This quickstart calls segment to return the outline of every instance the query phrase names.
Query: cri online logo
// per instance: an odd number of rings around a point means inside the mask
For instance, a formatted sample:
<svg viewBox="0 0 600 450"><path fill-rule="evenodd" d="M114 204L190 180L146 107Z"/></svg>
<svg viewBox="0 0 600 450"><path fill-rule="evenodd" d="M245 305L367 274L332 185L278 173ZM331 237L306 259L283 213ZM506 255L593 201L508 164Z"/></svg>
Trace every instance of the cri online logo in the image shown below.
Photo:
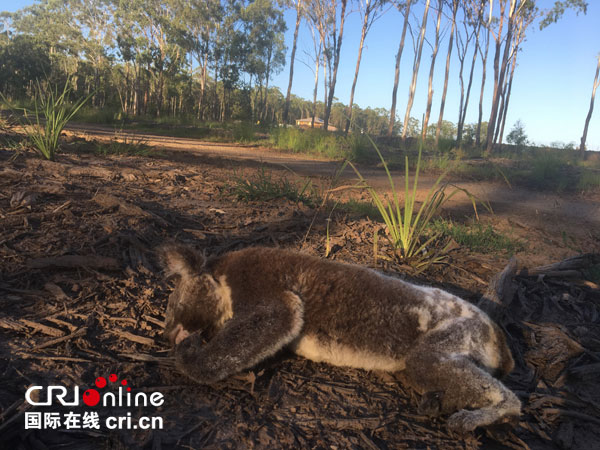
<svg viewBox="0 0 600 450"><path fill-rule="evenodd" d="M102 400L102 406L124 406L128 407L133 406L148 406L148 404L156 407L161 406L164 402L163 394L159 392L154 392L149 395L144 392L140 392L132 396L131 391L126 378L118 382L118 376L114 373L109 375L108 380L112 385L118 386L118 394L111 392L105 392L101 395L97 389L93 388L87 389L82 396L83 403L88 406L93 407L98 405ZM79 386L73 387L74 399L70 402L65 399L68 393L67 387L61 386L49 386L45 389L47 393L46 401L40 401L37 392L45 390L43 386L32 386L25 392L25 399L29 404L37 406L47 406L51 405L55 397L62 406L79 406ZM109 385L105 377L100 376L95 381L95 386L99 389L103 389ZM33 399L31 394L36 393Z"/></svg>

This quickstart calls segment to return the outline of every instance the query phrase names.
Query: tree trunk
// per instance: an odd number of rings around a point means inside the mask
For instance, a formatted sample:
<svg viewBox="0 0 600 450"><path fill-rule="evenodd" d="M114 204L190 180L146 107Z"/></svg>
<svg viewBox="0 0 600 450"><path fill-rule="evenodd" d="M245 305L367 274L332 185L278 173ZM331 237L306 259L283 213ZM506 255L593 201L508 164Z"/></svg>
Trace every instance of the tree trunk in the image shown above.
<svg viewBox="0 0 600 450"><path fill-rule="evenodd" d="M347 0L341 0L340 30L338 35L334 50L334 60L332 78L329 87L329 92L327 100L323 127L326 131L328 128L329 118L331 111L335 88L340 57L344 26L346 13Z"/></svg>
<svg viewBox="0 0 600 450"><path fill-rule="evenodd" d="M490 34L489 28L487 28L486 39L486 44L485 51L482 56L482 78L480 94L478 119L476 133L476 147L479 147L481 143L481 131L483 112L483 102L484 92L486 80L486 69L489 50Z"/></svg>
<svg viewBox="0 0 600 450"><path fill-rule="evenodd" d="M269 47L268 54L267 64L266 68L266 72L265 93L263 103L262 105L261 120L265 121L267 117L268 97L268 93L270 77L271 66L272 52L272 47Z"/></svg>
<svg viewBox="0 0 600 450"><path fill-rule="evenodd" d="M516 64L517 54L515 50L514 59L512 65L508 83L507 89L504 96L504 105L501 116L502 117L499 136L499 144L502 144L507 114L512 86Z"/></svg>
<svg viewBox="0 0 600 450"><path fill-rule="evenodd" d="M592 92L589 111L586 117L583 133L580 144L579 152L582 159L585 159L586 142L589 124L593 111L596 90L600 82L599 80L600 64L600 56L598 56L598 63L595 75Z"/></svg>
<svg viewBox="0 0 600 450"><path fill-rule="evenodd" d="M360 42L359 47L354 77L352 85L347 113L346 123L344 132L347 134L349 130L351 124L352 114L353 100L358 77L364 43L368 31L369 25L369 21L370 15L372 11L371 0L366 0L366 4Z"/></svg>
<svg viewBox="0 0 600 450"><path fill-rule="evenodd" d="M294 69L295 56L297 47L297 42L299 30L301 19L301 0L296 0L296 8L297 14L291 55L289 79L285 103L283 114L283 123L288 123L288 119L291 96L291 92L293 79Z"/></svg>
<svg viewBox="0 0 600 450"><path fill-rule="evenodd" d="M420 63L427 24L427 19L429 10L430 0L426 0L421 29L418 41L417 42L417 48L413 65L413 75L410 87L407 107L403 124L402 137L403 141L406 137L408 128L407 125L410 118L410 114L414 100L415 92L417 83L417 79Z"/></svg>
<svg viewBox="0 0 600 450"><path fill-rule="evenodd" d="M512 44L512 39L514 23L514 15L517 0L510 0L510 5L509 9L506 36L504 39L504 49L501 67L499 59L502 40L501 32L503 16L505 9L506 1L501 3L501 16L500 29L496 41L496 51L494 61L494 89L490 117L488 124L486 151L491 153L493 146L493 141L498 111L500 96L500 90L503 84L506 73L509 51Z"/></svg>
<svg viewBox="0 0 600 450"><path fill-rule="evenodd" d="M453 44L457 12L459 4L459 0L453 0L452 20L446 63L444 85L441 100L440 111L436 128L435 146L437 149L443 121L443 119L447 91L448 85L449 75L451 56L453 48Z"/></svg>
<svg viewBox="0 0 600 450"><path fill-rule="evenodd" d="M422 139L425 140L427 133L428 124L431 112L433 93L433 81L434 69L439 47L440 33L439 34L443 5L443 0L438 0L438 12L436 25L435 42L433 50L428 83L428 94L426 110L422 127Z"/></svg>
<svg viewBox="0 0 600 450"><path fill-rule="evenodd" d="M403 51L406 33L408 26L409 15L412 2L412 0L407 0L404 15L404 20L400 43L396 57L394 84L392 94L392 102L390 110L390 116L387 136L392 136L395 122L397 91L399 82L400 64Z"/></svg>
<svg viewBox="0 0 600 450"><path fill-rule="evenodd" d="M461 146L462 137L464 126L466 119L466 115L468 107L472 85L475 65L477 57L477 49L479 45L479 38L480 26L478 26L476 33L475 48L473 52L472 64L471 64L466 94L461 116L457 128L457 146Z"/></svg>
<svg viewBox="0 0 600 450"><path fill-rule="evenodd" d="M318 52L316 52L315 76L313 95L312 117L311 118L311 128L314 128L314 124L316 113L316 106L318 89L319 73L321 58L322 45L320 43Z"/></svg>

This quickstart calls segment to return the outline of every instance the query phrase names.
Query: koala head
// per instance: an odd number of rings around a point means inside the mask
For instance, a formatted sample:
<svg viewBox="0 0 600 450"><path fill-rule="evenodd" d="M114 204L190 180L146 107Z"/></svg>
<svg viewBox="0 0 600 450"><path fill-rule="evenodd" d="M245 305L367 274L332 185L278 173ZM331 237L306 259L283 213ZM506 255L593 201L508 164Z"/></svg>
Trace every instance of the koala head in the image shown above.
<svg viewBox="0 0 600 450"><path fill-rule="evenodd" d="M178 343L191 333L199 331L208 337L214 333L216 325L220 318L216 295L217 284L214 279L206 270L204 256L192 249L178 244L172 244L161 247L158 252L167 276L176 278L175 287L169 298L166 314L165 336L173 345Z"/></svg>

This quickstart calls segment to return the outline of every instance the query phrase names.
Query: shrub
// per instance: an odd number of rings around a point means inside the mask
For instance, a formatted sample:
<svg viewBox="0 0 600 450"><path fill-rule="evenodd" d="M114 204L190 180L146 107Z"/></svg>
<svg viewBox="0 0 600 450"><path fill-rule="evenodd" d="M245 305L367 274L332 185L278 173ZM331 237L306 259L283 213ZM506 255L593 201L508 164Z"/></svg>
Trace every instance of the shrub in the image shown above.
<svg viewBox="0 0 600 450"><path fill-rule="evenodd" d="M68 123L84 104L88 101L92 94L84 98L77 100L74 104L70 104L68 98L72 90L70 79L67 79L61 92L57 86L49 86L45 87L38 81L35 86L34 91L34 108L35 122L29 119L27 110L23 109L26 123L24 128L29 139L33 146L48 160L54 160L56 152L59 146L59 139L62 132Z"/></svg>

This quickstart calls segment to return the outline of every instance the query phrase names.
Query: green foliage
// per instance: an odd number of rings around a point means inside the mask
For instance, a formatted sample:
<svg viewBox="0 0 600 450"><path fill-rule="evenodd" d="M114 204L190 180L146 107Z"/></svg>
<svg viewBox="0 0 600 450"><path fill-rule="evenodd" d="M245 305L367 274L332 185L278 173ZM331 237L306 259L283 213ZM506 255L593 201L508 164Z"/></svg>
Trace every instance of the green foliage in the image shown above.
<svg viewBox="0 0 600 450"><path fill-rule="evenodd" d="M563 191L569 181L562 175L562 171L566 164L565 160L551 153L546 153L548 154L538 156L532 160L531 180L537 187L548 188L556 185L556 190Z"/></svg>
<svg viewBox="0 0 600 450"><path fill-rule="evenodd" d="M504 253L513 254L517 252L525 250L525 246L523 242L509 237L494 230L491 225L484 226L480 223L475 223L469 226L439 219L432 222L431 227L434 231L448 237L450 237L459 244L468 248L473 251L484 253Z"/></svg>
<svg viewBox="0 0 600 450"><path fill-rule="evenodd" d="M241 201L267 201L284 198L299 203L301 202L308 206L313 207L317 205L320 201L320 195L310 179L306 178L301 182L294 182L284 177L275 178L272 173L261 167L256 174L250 177L235 174L228 188L231 195Z"/></svg>
<svg viewBox="0 0 600 450"><path fill-rule="evenodd" d="M350 163L360 181L368 191L385 224L386 236L394 250L392 257L401 263L409 266L419 271L426 269L429 265L443 261L445 248L438 249L433 247L440 236L438 232L430 236L428 226L448 198L445 193L445 185L440 185L445 175L443 174L439 177L429 191L425 200L417 211L415 207L417 194L419 172L421 165L422 145L419 150L412 188L409 183L409 168L408 155L405 159L404 207L401 206L399 191L396 190L394 181L386 162L377 146L373 144L386 172L392 194L392 199L382 197L372 188L354 165ZM377 258L378 250L374 246L374 252Z"/></svg>
<svg viewBox="0 0 600 450"><path fill-rule="evenodd" d="M580 176L577 183L577 189L582 191L586 191L597 190L600 188L600 171L598 170L583 168Z"/></svg>
<svg viewBox="0 0 600 450"><path fill-rule="evenodd" d="M244 143L252 142L256 140L256 135L254 126L252 124L245 122L234 123L232 130L233 139L237 142Z"/></svg>
<svg viewBox="0 0 600 450"><path fill-rule="evenodd" d="M372 152L370 152L370 144L367 137L359 133L352 133L346 136L345 135L326 131L318 129L301 129L293 127L280 127L272 130L270 134L270 141L273 146L277 148L291 151L295 153L303 153L313 155L321 156L333 159L346 159L363 162L372 159Z"/></svg>
<svg viewBox="0 0 600 450"><path fill-rule="evenodd" d="M403 194L404 201L402 206L400 199L400 191L396 189L395 184L387 163L375 143L371 141L387 175L392 198L383 197L372 188L358 170L355 165L349 162L358 177L360 182L367 190L382 219L385 226L386 237L393 248L392 258L401 263L411 267L418 272L424 270L432 264L439 263L446 259L447 244L444 246L442 233L432 229L431 224L439 214L441 207L457 193L462 192L468 197L472 205L477 218L477 210L474 196L466 190L455 186L450 194L446 193L448 183L442 183L448 173L448 169L440 175L428 191L426 197L421 203L420 208L416 208L419 177L422 161L422 142L420 142L411 188L408 156L405 156L405 174ZM374 255L377 260L379 256L378 247L378 236L375 234L374 247ZM489 205L483 205L490 210Z"/></svg>
<svg viewBox="0 0 600 450"><path fill-rule="evenodd" d="M587 12L588 2L584 0L556 0L553 6L550 10L546 11L544 17L539 24L540 30L543 29L553 23L556 23L563 15L568 8L572 8L575 9L578 15L582 11L585 15Z"/></svg>
<svg viewBox="0 0 600 450"><path fill-rule="evenodd" d="M525 131L524 125L521 120L517 120L513 127L507 136L507 142L520 147L527 145L528 140Z"/></svg>
<svg viewBox="0 0 600 450"><path fill-rule="evenodd" d="M49 56L49 47L38 42L30 36L22 35L17 35L5 45L0 47L0 91L14 98L20 98L26 95L31 80L41 79L51 73L51 62Z"/></svg>
<svg viewBox="0 0 600 450"><path fill-rule="evenodd" d="M100 143L96 144L95 153L105 156L112 155L139 156L151 156L155 154L155 150L147 144L145 139L134 136L125 135L120 139L116 137L108 143Z"/></svg>
<svg viewBox="0 0 600 450"><path fill-rule="evenodd" d="M78 111L88 100L90 96L78 99L74 104L70 104L68 97L72 90L69 78L65 83L61 92L57 86L43 85L38 81L35 86L34 101L34 109L33 113L24 110L24 119L26 122L25 130L32 145L48 160L54 160L56 152L59 146L59 139L62 132L68 123ZM35 122L29 119L28 114L34 114L35 118Z"/></svg>

